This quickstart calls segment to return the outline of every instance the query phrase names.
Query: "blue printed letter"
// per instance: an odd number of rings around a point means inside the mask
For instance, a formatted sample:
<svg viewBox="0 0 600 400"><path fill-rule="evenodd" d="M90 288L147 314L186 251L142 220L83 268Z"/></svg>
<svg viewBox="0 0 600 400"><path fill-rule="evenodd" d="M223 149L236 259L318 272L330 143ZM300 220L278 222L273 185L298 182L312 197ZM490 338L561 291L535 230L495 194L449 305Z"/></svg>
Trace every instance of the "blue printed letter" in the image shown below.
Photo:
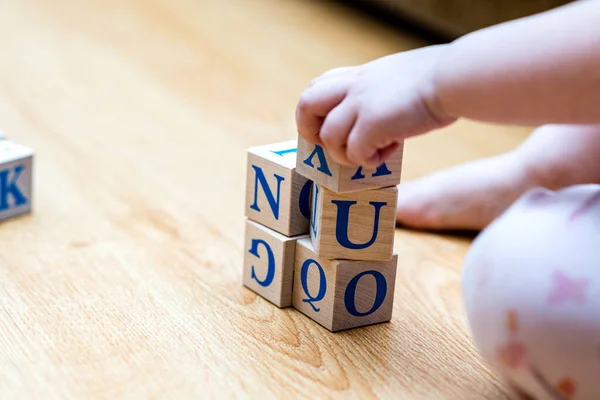
<svg viewBox="0 0 600 400"><path fill-rule="evenodd" d="M295 153L297 152L297 148L295 146L294 148L281 150L277 151L272 150L271 152L276 154L280 156L282 156L289 153Z"/></svg>
<svg viewBox="0 0 600 400"><path fill-rule="evenodd" d="M371 177L376 177L388 175L392 174L392 173L387 167L385 163L382 163L376 170ZM362 166L360 166L357 170L355 174L351 177L351 180L356 180L365 178L365 176L362 172Z"/></svg>
<svg viewBox="0 0 600 400"><path fill-rule="evenodd" d="M316 221L317 207L318 193L319 195L318 185L315 184L313 190L313 196L312 211L311 226L314 238L315 237L317 236L317 225Z"/></svg>
<svg viewBox="0 0 600 400"><path fill-rule="evenodd" d="M351 315L358 317L366 316L376 311L384 302L387 292L387 282L383 274L374 270L367 271L364 271L354 277L349 283L345 292L344 299L345 307ZM360 279L366 275L372 275L376 281L376 290L374 303L370 310L363 313L359 312L356 308L355 299L357 285Z"/></svg>
<svg viewBox="0 0 600 400"><path fill-rule="evenodd" d="M369 202L375 208L374 217L374 221L372 238L368 242L361 244L352 243L349 238L349 214L351 205L358 203L356 201L342 200L332 200L332 203L336 205L338 209L337 213L336 228L336 238L339 244L350 249L364 249L370 247L376 240L378 233L380 211L383 206L388 204L385 202Z"/></svg>
<svg viewBox="0 0 600 400"><path fill-rule="evenodd" d="M9 208L9 200L8 202L9 195L12 195L14 202L14 207L18 207L27 203L27 199L16 184L24 167L21 165L14 168L14 172L12 175L12 179L9 180L9 170L0 171L0 211L3 211Z"/></svg>
<svg viewBox="0 0 600 400"><path fill-rule="evenodd" d="M299 199L299 209L301 213L306 219L310 219L310 191L312 184L312 180L307 180L300 192Z"/></svg>
<svg viewBox="0 0 600 400"><path fill-rule="evenodd" d="M308 298L301 300L307 303L312 307L315 312L319 312L321 308L316 308L313 303L320 301L325 297L326 291L326 279L324 271L321 266L316 260L312 259L307 259L303 264L301 268L301 281L302 287L304 291ZM313 297L309 292L308 287L308 272L309 268L312 264L317 265L319 272L319 290L317 295Z"/></svg>
<svg viewBox="0 0 600 400"><path fill-rule="evenodd" d="M267 272L266 276L263 281L259 280L255 272L255 268L256 267L252 266L251 271L251 279L254 279L260 285L264 287L269 286L272 282L274 278L275 272L275 260L273 252L268 243L263 240L259 239L252 239L251 246L249 253L260 259L260 254L259 256L258 249L259 245L261 245L266 249L267 253Z"/></svg>
<svg viewBox="0 0 600 400"><path fill-rule="evenodd" d="M279 209L280 191L281 183L284 179L284 177L274 174L277 181L277 191L276 193L277 197L276 200L268 184L265 176L261 168L254 165L251 166L255 171L254 201L254 203L249 207L255 211L262 212L258 206L258 189L259 183L262 188L271 209L276 220L278 220L279 214Z"/></svg>
<svg viewBox="0 0 600 400"><path fill-rule="evenodd" d="M332 176L327 163L323 148L319 145L315 145L315 148L308 158L303 161L303 163L313 168L315 167L312 160L316 154L318 158L320 166L317 170L329 176Z"/></svg>

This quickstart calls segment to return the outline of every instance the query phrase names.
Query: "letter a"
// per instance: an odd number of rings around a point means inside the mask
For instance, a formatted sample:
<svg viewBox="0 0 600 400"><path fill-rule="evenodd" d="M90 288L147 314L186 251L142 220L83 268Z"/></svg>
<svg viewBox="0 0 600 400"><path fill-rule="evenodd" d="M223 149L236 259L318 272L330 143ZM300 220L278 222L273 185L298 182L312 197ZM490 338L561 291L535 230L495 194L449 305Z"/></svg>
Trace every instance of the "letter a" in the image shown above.
<svg viewBox="0 0 600 400"><path fill-rule="evenodd" d="M392 173L387 167L386 163L382 163L371 176L372 177L376 177L388 175L391 175ZM351 177L351 180L356 180L365 178L365 176L362 172L363 167L361 165L357 170L355 174Z"/></svg>
<svg viewBox="0 0 600 400"><path fill-rule="evenodd" d="M371 239L367 242L360 244L352 243L349 238L349 219L350 207L358 202L354 201L344 200L332 200L332 203L337 206L336 233L336 238L339 244L345 247L345 248L358 250L368 248L376 241L378 233L379 221L381 208L388 204L385 202L370 202L369 204L373 206L375 211L374 216L373 233Z"/></svg>
<svg viewBox="0 0 600 400"><path fill-rule="evenodd" d="M324 152L323 148L319 145L315 145L315 148L308 158L303 161L303 163L313 168L316 168L312 161L312 160L316 154L318 158L320 166L316 169L319 171L329 176L333 176L328 166Z"/></svg>
<svg viewBox="0 0 600 400"><path fill-rule="evenodd" d="M279 214L279 207L280 193L281 183L285 178L281 176L274 174L277 181L277 186L276 199L273 194L268 184L265 176L261 168L254 165L251 166L255 171L254 203L249 207L255 211L262 212L258 205L258 189L259 183L262 188L266 198L268 202L272 212L276 220L278 220Z"/></svg>
<svg viewBox="0 0 600 400"><path fill-rule="evenodd" d="M0 211L3 211L9 208L9 203L8 199L9 195L12 195L14 202L14 207L18 207L27 203L27 199L18 187L17 184L19 177L24 168L23 166L18 166L14 169L14 173L9 181L9 170L0 171Z"/></svg>

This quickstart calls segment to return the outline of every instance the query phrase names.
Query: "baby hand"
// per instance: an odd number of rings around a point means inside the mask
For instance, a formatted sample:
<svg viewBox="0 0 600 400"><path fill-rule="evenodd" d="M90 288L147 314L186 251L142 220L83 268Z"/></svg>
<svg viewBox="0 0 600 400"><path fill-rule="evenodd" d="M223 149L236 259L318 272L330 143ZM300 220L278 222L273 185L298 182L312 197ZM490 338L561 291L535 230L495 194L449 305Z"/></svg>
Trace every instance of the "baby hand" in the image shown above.
<svg viewBox="0 0 600 400"><path fill-rule="evenodd" d="M314 80L300 97L296 112L296 118L299 134L309 142L322 145L336 161L345 165L361 165L372 169L385 161L405 138L425 133L452 123L456 119L444 113L436 104L435 71L446 46L440 45L410 51L387 56L359 66L332 69Z"/></svg>

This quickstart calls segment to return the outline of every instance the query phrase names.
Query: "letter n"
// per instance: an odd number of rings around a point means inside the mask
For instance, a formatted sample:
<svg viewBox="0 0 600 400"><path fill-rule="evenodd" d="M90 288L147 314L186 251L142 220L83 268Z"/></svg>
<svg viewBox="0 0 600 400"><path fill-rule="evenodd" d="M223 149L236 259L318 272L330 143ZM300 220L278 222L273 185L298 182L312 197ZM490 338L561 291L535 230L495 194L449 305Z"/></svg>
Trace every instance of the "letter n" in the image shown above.
<svg viewBox="0 0 600 400"><path fill-rule="evenodd" d="M262 212L258 204L258 196L259 186L261 187L273 214L277 221L279 217L279 203L280 199L281 183L285 178L276 174L274 176L277 182L276 197L268 183L262 168L252 165L255 172L254 201L250 208L258 212Z"/></svg>

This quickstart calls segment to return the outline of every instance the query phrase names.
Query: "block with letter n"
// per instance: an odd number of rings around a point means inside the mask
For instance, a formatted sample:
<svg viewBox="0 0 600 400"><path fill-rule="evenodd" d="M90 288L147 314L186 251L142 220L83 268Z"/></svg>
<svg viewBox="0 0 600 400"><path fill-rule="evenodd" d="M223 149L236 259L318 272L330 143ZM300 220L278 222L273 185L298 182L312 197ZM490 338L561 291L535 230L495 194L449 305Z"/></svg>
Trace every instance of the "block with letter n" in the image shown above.
<svg viewBox="0 0 600 400"><path fill-rule="evenodd" d="M394 240L396 222L395 218L398 190L396 186L357 192L341 193L336 193L316 183L312 189L310 235L316 253L320 258L333 259L370 260L387 261L391 259L393 254Z"/></svg>
<svg viewBox="0 0 600 400"><path fill-rule="evenodd" d="M361 191L398 185L401 180L401 175L403 158L404 142L400 142L396 150L386 162L373 169L366 169L362 167L352 167L339 164L320 146L312 144L299 136L296 164L297 172L318 184L338 193Z"/></svg>
<svg viewBox="0 0 600 400"><path fill-rule="evenodd" d="M30 212L32 208L32 186L33 150L29 148L7 140L0 140L0 221Z"/></svg>
<svg viewBox="0 0 600 400"><path fill-rule="evenodd" d="M397 263L397 254L387 261L327 260L316 255L310 240L304 238L297 241L294 271L293 298L293 307L316 322L333 332L390 321L392 316Z"/></svg>
<svg viewBox="0 0 600 400"><path fill-rule="evenodd" d="M282 309L291 306L292 298L292 290L296 241L300 238L308 238L308 235L301 235L294 237L288 237L264 226L246 219L244 254L243 282L245 286Z"/></svg>
<svg viewBox="0 0 600 400"><path fill-rule="evenodd" d="M297 140L292 140L249 148L247 155L247 170L245 216L250 219L287 236L294 236L308 233L310 213L310 193L312 181L296 173Z"/></svg>

